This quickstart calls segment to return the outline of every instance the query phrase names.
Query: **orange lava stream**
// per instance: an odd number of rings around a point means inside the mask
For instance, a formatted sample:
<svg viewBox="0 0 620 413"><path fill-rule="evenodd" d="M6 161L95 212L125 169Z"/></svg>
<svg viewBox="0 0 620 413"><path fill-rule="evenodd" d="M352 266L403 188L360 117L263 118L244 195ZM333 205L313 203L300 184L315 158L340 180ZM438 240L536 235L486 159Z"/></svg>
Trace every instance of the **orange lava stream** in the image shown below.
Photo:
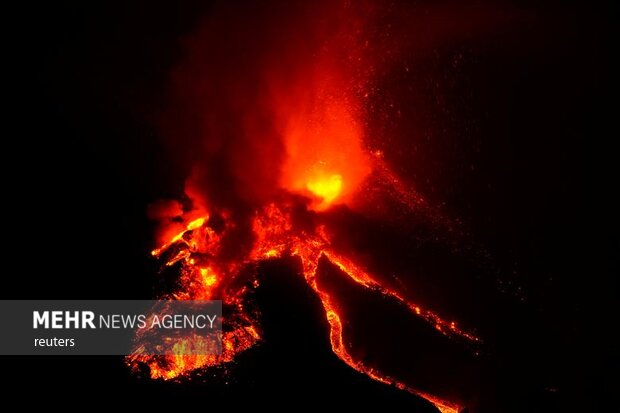
<svg viewBox="0 0 620 413"><path fill-rule="evenodd" d="M334 303L334 298L317 283L317 271L320 259L326 259L359 285L392 298L414 314L432 325L438 332L449 337L475 342L480 340L473 335L460 329L455 322L450 322L410 301L400 293L381 284L377 279L354 263L334 250L323 227L317 228L313 234L294 228L287 208L272 203L256 214L253 221L254 247L245 259L235 262L224 262L219 260L221 238L226 235L226 228L221 234L210 228L208 216L190 221L184 229L151 253L163 260L166 267L178 264L180 287L165 298L181 300L222 299L225 310L223 322L222 353L218 355L182 355L154 356L137 352L127 358L128 365L135 367L141 364L149 367L151 378L172 379L185 375L195 370L231 362L237 354L250 348L261 339L257 318L246 309L246 292L258 286L257 280L239 280L240 269L263 260L285 257L296 257L300 258L303 278L321 300L330 329L330 339L333 352L350 367L380 382L385 383L427 399L444 413L455 413L460 410L458 406L429 394L410 387L356 360L347 350L343 336L343 320ZM192 345L191 341L179 343L179 349Z"/></svg>

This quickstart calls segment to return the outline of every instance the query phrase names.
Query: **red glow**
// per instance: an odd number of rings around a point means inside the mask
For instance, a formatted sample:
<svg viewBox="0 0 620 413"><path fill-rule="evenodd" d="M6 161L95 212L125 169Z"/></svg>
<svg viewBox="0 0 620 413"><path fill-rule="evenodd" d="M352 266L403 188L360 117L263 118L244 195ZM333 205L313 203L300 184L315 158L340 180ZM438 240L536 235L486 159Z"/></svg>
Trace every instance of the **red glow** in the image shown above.
<svg viewBox="0 0 620 413"><path fill-rule="evenodd" d="M328 81L323 80L317 89L328 96L309 96L310 105L288 108L287 121L284 137L285 141L286 156L283 165L281 183L284 188L313 198L313 208L323 211L333 203L344 202L354 192L370 170L368 157L362 148L362 132L356 117L357 105L352 97L334 97L330 92L338 90L337 85L330 85Z"/></svg>
<svg viewBox="0 0 620 413"><path fill-rule="evenodd" d="M129 363L144 363L149 366L153 378L169 379L178 377L197 369L232 361L235 355L251 347L260 340L260 329L257 319L245 310L247 288L255 288L259 283L243 284L235 283L239 271L245 264L262 260L290 256L297 257L301 262L302 274L309 287L313 289L321 300L330 329L331 345L335 354L354 369L384 383L391 383L400 388L425 398L435 404L443 412L458 412L458 407L451 403L410 387L363 364L348 352L342 327L344 321L335 304L337 299L321 288L317 280L317 271L319 260L325 258L338 268L352 280L364 287L393 298L414 314L429 322L440 333L449 337L460 338L471 341L479 341L476 337L460 329L455 322L445 320L438 315L408 300L398 292L381 284L376 278L333 249L328 236L322 227L317 227L315 234L297 230L292 223L289 209L291 205L286 202L280 205L270 204L257 213L253 221L254 247L248 255L238 262L223 263L218 260L221 238L227 236L226 232L218 234L209 227L206 219L200 218L187 223L186 230L176 235L161 247L153 251L153 255L160 256L166 255L166 267L180 262L180 274L181 288L171 293L169 298L180 299L221 299L231 310L224 323L231 328L225 332L223 339L223 353L219 356L169 356L161 357L136 354L129 358ZM178 345L192 345L184 341Z"/></svg>
<svg viewBox="0 0 620 413"><path fill-rule="evenodd" d="M223 351L220 356L153 356L137 353L128 358L129 365L147 364L152 378L171 379L184 376L194 370L229 362L261 340L260 326L256 316L248 310L247 292L258 287L257 279L242 279L242 270L262 260L294 257L299 260L303 279L321 300L330 332L331 347L339 358L357 371L383 383L389 383L431 401L444 413L458 411L458 406L398 381L357 360L349 353L342 326L346 321L337 307L337 298L321 287L316 277L320 259L327 260L358 285L388 297L433 326L437 332L450 338L478 341L477 337L435 313L412 302L400 292L387 286L357 263L335 249L325 227L296 228L290 212L301 205L319 214L337 204L355 205L353 197L367 179L385 179L408 204L424 200L409 192L378 160L380 152L370 152L364 145L363 101L373 65L366 61L362 20L340 3L326 14L324 8L296 10L298 19L324 19L328 21L307 33L294 28L295 18L282 22L282 30L291 36L283 40L268 27L244 27L245 31L262 33L269 54L243 56L240 63L231 67L212 67L213 58L206 64L192 60L176 77L182 79L181 94L193 105L188 112L195 111L199 140L189 142L194 167L184 190L192 206L179 209L179 204L169 203L164 213L155 214L163 222L157 246L152 252L165 266L178 269L178 287L163 298L182 300L199 299L222 299L225 309ZM190 44L196 56L208 55L203 49L220 51L217 33L207 29ZM178 346L189 346L192 342L180 342ZM373 175L373 167L382 173ZM195 83L184 79L201 79Z"/></svg>

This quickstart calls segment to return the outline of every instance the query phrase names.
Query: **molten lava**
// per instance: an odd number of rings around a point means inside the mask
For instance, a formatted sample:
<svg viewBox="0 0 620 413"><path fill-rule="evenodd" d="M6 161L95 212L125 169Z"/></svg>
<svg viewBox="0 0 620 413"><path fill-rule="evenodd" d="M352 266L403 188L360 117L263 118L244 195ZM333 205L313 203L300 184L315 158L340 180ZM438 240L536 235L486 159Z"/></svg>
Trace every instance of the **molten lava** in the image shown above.
<svg viewBox="0 0 620 413"><path fill-rule="evenodd" d="M257 317L247 310L247 294L250 289L258 287L258 282L255 278L243 280L239 278L243 268L262 260L293 256L300 260L303 278L321 300L330 329L331 346L335 354L348 365L380 382L393 384L400 388L425 398L433 403L443 412L457 412L457 406L412 388L365 365L348 352L343 335L343 318L334 304L336 298L323 289L317 279L317 271L320 259L326 259L357 284L394 299L414 314L428 322L440 333L452 338L478 341L476 337L460 329L455 322L446 321L437 314L408 300L400 293L383 285L371 274L365 271L358 265L335 251L323 226L316 227L312 232L296 228L291 217L292 202L284 201L279 204L271 203L255 213L252 227L255 241L252 249L244 259L234 262L224 262L220 256L221 241L227 236L228 225L218 232L210 226L210 218L206 216L188 222L183 230L152 252L154 256L163 258L165 266L178 265L180 277L180 287L166 298L181 300L222 299L225 308L223 350L222 355L154 356L136 353L128 358L131 365L147 364L152 378L172 379L187 374L193 370L222 364L233 360L235 355L250 348L260 340L260 330ZM179 348L193 344L186 342L179 342Z"/></svg>
<svg viewBox="0 0 620 413"><path fill-rule="evenodd" d="M380 382L389 383L431 401L443 412L458 412L458 406L411 387L359 361L349 352L342 326L347 322L334 297L318 278L319 263L330 263L357 285L388 297L447 337L470 342L479 340L452 322L410 300L334 247L328 228L319 224L300 225L293 217L293 210L319 216L337 204L352 206L364 183L371 179L384 179L401 202L414 208L427 206L419 195L411 191L379 160L381 151L370 152L365 146L365 107L371 78L377 73L380 59L368 62L368 39L363 30L365 18L351 10L349 2L283 2L277 10L278 22L271 14L257 18L251 13L224 12L222 19L214 19L190 43L190 59L176 75L183 105L178 105L181 119L171 130L175 149L183 148L191 153L192 174L184 191L191 203L168 202L153 215L162 222L158 245L151 253L178 276L174 289L160 298L180 300L223 300L223 346L221 355L154 356L138 351L127 359L130 366L147 365L152 378L167 380L185 376L193 371L227 363L262 340L259 321L249 302L248 293L260 285L251 269L260 261L291 257L300 261L300 275L321 301L329 328L332 351L346 364ZM190 338L178 342L179 349L194 346ZM189 141L179 143L178 136L186 130ZM236 30L218 22L239 22ZM267 13L260 7L255 13Z"/></svg>
<svg viewBox="0 0 620 413"><path fill-rule="evenodd" d="M342 189L342 179L341 175L335 174L328 177L321 177L316 180L312 180L307 183L307 189L322 200L321 204L317 205L319 209L324 209L330 205L340 194Z"/></svg>

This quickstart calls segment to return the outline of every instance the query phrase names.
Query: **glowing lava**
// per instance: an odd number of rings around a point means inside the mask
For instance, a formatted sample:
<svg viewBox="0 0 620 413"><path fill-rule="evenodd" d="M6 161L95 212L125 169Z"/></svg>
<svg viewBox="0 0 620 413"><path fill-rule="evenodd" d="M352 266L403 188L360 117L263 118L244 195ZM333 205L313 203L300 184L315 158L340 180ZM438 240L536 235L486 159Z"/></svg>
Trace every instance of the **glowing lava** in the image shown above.
<svg viewBox="0 0 620 413"><path fill-rule="evenodd" d="M166 267L177 264L180 276L180 288L164 298L185 300L194 299L222 299L225 307L223 350L222 355L154 356L137 353L127 359L132 366L147 364L152 378L172 379L189 373L194 370L232 361L237 354L248 349L260 340L259 324L256 316L247 310L247 292L259 285L253 274L246 280L239 279L243 269L261 260L295 256L300 260L303 278L321 300L330 329L331 347L337 356L354 369L384 383L389 383L431 401L443 412L458 412L457 406L426 393L410 387L363 364L348 352L342 328L345 321L334 304L336 299L323 289L317 279L317 271L320 259L326 259L357 284L392 298L414 314L428 322L441 334L458 339L477 341L476 337L460 329L455 323L444 320L437 314L409 301L398 292L383 285L372 275L350 260L335 251L324 228L320 226L311 232L294 227L290 209L294 206L289 202L269 204L255 214L252 226L255 241L252 249L247 256L237 262L225 262L220 255L222 242L228 235L229 225L218 233L210 225L207 217L190 221L183 231L173 236L164 246L153 251L153 255L162 257ZM193 345L189 339L178 343L178 347Z"/></svg>
<svg viewBox="0 0 620 413"><path fill-rule="evenodd" d="M171 202L154 216L162 222L158 245L151 254L163 262L162 270L176 272L173 290L159 298L181 300L218 299L223 301L223 352L217 356L153 356L138 351L126 360L132 366L147 365L152 378L167 380L187 375L192 371L228 363L262 339L258 319L248 300L248 292L260 286L252 269L261 261L290 257L299 260L301 277L320 299L330 331L331 346L335 355L354 369L380 382L389 383L431 401L444 413L459 411L457 406L390 377L354 358L343 335L344 315L338 310L335 298L320 283L317 274L320 262L329 262L359 286L390 298L449 338L476 342L478 338L407 298L334 248L326 228L309 222L302 226L292 218L294 210L319 215L336 204L352 205L361 186L370 179L386 179L400 202L416 207L425 206L423 199L411 192L375 158L364 144L364 119L370 79L378 73L382 59L369 60L369 39L364 30L366 8L350 8L355 2L281 2L275 22L271 14L255 17L252 13L224 10L222 19L212 19L189 45L190 55L185 66L177 74L180 99L180 120L173 129L174 147L189 150L194 170L184 190L190 203ZM177 343L180 349L200 344L187 339ZM267 13L262 4L255 13ZM187 142L178 138L186 131ZM227 40L239 48L229 48ZM239 237L246 241L240 248Z"/></svg>
<svg viewBox="0 0 620 413"><path fill-rule="evenodd" d="M306 188L318 197L322 199L322 202L316 207L319 209L324 209L330 205L340 194L342 189L342 176L335 174L328 177L322 177L321 179L309 181Z"/></svg>

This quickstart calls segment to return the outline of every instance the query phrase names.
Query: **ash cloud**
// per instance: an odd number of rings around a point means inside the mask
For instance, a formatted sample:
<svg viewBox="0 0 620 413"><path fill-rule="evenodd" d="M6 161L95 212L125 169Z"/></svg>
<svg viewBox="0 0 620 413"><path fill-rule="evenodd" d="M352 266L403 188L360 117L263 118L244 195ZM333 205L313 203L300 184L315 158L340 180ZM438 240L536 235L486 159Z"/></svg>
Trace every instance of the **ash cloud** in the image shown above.
<svg viewBox="0 0 620 413"><path fill-rule="evenodd" d="M238 212L252 210L277 195L280 170L285 153L278 108L274 101L274 94L296 96L301 71L311 70L312 58L321 46L322 37L330 31L320 23L333 22L339 7L328 7L324 4L304 5L294 2L276 2L265 4L219 4L197 30L184 41L185 56L173 71L171 97L172 107L165 119L165 133L172 149L193 168L188 184L193 190L204 194L209 206Z"/></svg>
<svg viewBox="0 0 620 413"><path fill-rule="evenodd" d="M251 244L250 218L257 209L278 197L281 190L281 173L287 153L284 137L293 108L317 104L310 91L317 88L317 77L332 76L347 79L356 78L347 71L353 57L354 43L359 42L361 15L367 14L363 7L356 6L354 11L346 2L335 1L301 2L276 1L264 3L254 2L218 3L192 33L182 40L183 55L171 74L170 106L162 118L163 134L172 154L190 170L186 185L186 193L195 204L203 205L212 213L224 213L236 223L235 233L227 241L232 255L242 253L244 247ZM359 60L355 60L355 67L359 67Z"/></svg>

